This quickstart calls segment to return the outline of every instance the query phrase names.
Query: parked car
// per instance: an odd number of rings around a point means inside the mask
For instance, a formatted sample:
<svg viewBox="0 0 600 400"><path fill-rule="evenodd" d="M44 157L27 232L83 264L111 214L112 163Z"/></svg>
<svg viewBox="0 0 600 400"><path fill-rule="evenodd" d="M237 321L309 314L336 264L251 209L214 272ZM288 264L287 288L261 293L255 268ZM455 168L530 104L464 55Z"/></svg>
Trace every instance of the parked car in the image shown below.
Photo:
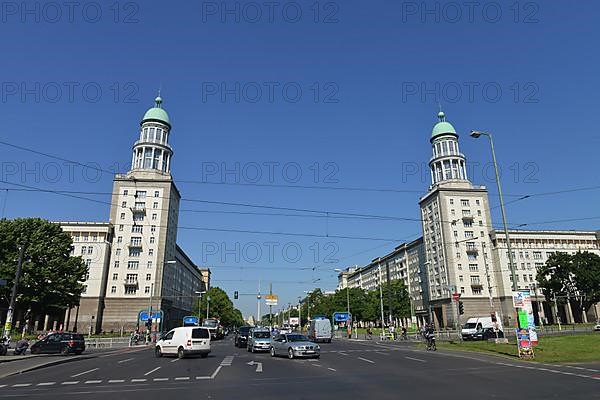
<svg viewBox="0 0 600 400"><path fill-rule="evenodd" d="M161 357L164 355L175 355L180 359L186 356L199 354L202 358L206 358L211 351L211 335L207 327L176 327L158 340L155 347L155 353L156 357Z"/></svg>
<svg viewBox="0 0 600 400"><path fill-rule="evenodd" d="M486 340L492 338L496 338L496 331L499 338L503 338L504 335L500 321L492 321L491 315L485 317L475 317L469 318L462 328L461 333L463 340Z"/></svg>
<svg viewBox="0 0 600 400"><path fill-rule="evenodd" d="M61 353L66 355L71 354L82 354L85 350L85 340L83 334L66 332L56 332L47 335L42 339L36 342L32 345L30 350L32 354L49 353Z"/></svg>
<svg viewBox="0 0 600 400"><path fill-rule="evenodd" d="M248 338L251 327L249 326L241 326L236 332L234 339L234 345L237 347L246 347L247 345Z"/></svg>
<svg viewBox="0 0 600 400"><path fill-rule="evenodd" d="M248 351L253 353L257 351L269 351L271 343L271 334L268 328L254 328L250 329L247 341L247 347Z"/></svg>
<svg viewBox="0 0 600 400"><path fill-rule="evenodd" d="M310 341L307 336L295 333L291 333L289 334L279 334L274 337L271 342L270 353L272 357L280 355L284 355L291 359L298 357L309 357L320 358L320 345Z"/></svg>
<svg viewBox="0 0 600 400"><path fill-rule="evenodd" d="M330 320L327 318L316 318L310 321L310 326L308 330L308 335L309 339L315 342L321 341L331 343L332 337L332 329Z"/></svg>

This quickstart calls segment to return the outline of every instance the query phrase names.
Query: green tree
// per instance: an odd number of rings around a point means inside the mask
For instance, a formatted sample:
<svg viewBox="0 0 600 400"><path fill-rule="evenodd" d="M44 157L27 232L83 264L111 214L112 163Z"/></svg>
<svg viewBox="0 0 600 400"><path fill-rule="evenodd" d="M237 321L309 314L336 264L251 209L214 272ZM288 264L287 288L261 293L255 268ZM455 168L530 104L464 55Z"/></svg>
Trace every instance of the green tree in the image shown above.
<svg viewBox="0 0 600 400"><path fill-rule="evenodd" d="M209 318L219 318L223 326L238 326L243 325L244 321L241 312L235 308L227 293L218 287L213 287L208 290L208 293L203 294L200 303L200 310L199 314L202 318L206 318L207 302L207 295L210 299L209 304ZM195 308L195 313L198 313L198 306L196 303Z"/></svg>
<svg viewBox="0 0 600 400"><path fill-rule="evenodd" d="M0 302L7 304L9 300L17 265L18 249L19 244L25 246L25 254L20 282L18 289L17 307L40 313L54 312L78 304L84 285L80 282L85 279L88 269L80 257L71 257L72 240L69 234L63 232L59 225L39 218L26 218L28 219L0 220L0 277L7 280L7 285L0 288Z"/></svg>

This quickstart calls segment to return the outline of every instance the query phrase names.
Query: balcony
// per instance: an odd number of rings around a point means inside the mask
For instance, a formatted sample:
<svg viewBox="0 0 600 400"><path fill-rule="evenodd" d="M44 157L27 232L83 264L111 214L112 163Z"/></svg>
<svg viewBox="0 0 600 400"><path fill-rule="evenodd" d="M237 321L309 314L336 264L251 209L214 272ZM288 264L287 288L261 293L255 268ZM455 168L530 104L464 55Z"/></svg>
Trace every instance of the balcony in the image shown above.
<svg viewBox="0 0 600 400"><path fill-rule="evenodd" d="M466 251L469 254L473 254L477 255L478 253L478 247L476 246L467 246Z"/></svg>
<svg viewBox="0 0 600 400"><path fill-rule="evenodd" d="M145 205L143 206L139 206L131 207L131 209L132 213L137 214L144 214L146 213L146 209Z"/></svg>
<svg viewBox="0 0 600 400"><path fill-rule="evenodd" d="M464 223L465 222L472 222L474 220L474 216L472 215L462 215L462 217L461 217Z"/></svg>
<svg viewBox="0 0 600 400"><path fill-rule="evenodd" d="M142 247L142 243L141 241L139 242L131 242L128 244L128 248L131 249L141 249Z"/></svg>
<svg viewBox="0 0 600 400"><path fill-rule="evenodd" d="M482 289L483 287L482 283L478 282L472 282L471 285L470 285L472 289Z"/></svg>
<svg viewBox="0 0 600 400"><path fill-rule="evenodd" d="M124 286L129 287L133 287L137 288L139 287L139 283L137 278L127 278L125 279L124 280Z"/></svg>

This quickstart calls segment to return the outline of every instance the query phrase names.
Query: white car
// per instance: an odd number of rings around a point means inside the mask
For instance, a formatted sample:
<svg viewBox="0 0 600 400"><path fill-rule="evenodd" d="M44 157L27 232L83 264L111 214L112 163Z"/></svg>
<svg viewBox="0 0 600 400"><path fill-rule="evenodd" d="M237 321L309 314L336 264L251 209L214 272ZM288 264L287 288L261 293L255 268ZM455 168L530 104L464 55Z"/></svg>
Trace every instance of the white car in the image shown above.
<svg viewBox="0 0 600 400"><path fill-rule="evenodd" d="M179 327L172 330L167 333L157 341L155 348L155 353L156 357L161 357L164 355L175 355L181 359L188 355L194 355L199 354L202 358L206 358L211 351L211 335L209 329L204 327Z"/></svg>

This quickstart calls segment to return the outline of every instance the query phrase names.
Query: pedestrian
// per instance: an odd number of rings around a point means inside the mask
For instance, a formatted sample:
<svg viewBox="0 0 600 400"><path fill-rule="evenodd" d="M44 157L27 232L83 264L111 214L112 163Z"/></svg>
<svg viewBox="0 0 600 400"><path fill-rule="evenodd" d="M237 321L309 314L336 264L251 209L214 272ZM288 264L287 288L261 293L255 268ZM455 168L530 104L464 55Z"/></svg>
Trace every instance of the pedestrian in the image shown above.
<svg viewBox="0 0 600 400"><path fill-rule="evenodd" d="M367 329L367 333L368 339L372 340L372 331L371 327L368 327Z"/></svg>

